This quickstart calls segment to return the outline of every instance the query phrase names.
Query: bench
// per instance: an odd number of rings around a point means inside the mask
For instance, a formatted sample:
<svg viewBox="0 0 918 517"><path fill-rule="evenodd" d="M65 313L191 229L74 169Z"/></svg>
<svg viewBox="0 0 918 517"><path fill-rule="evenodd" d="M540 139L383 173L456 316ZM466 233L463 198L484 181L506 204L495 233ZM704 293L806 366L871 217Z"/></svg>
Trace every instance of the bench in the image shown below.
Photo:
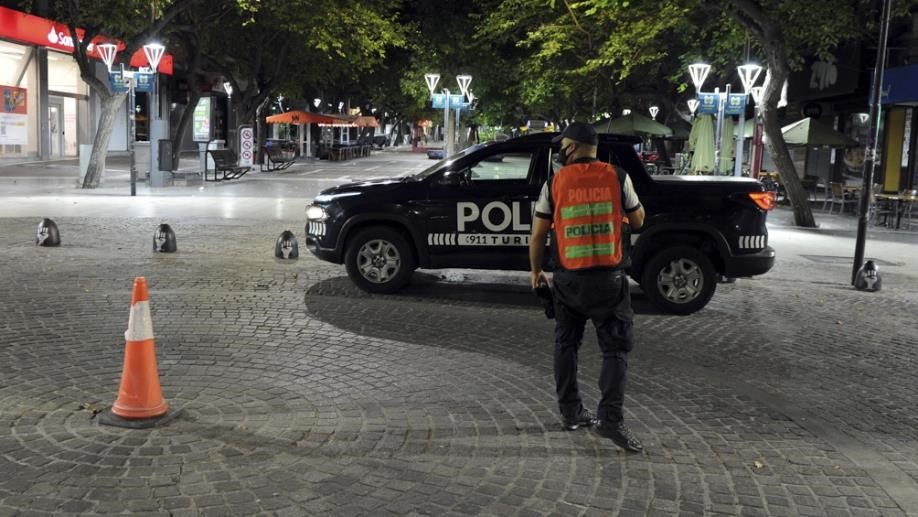
<svg viewBox="0 0 918 517"><path fill-rule="evenodd" d="M235 153L229 149L209 149L207 152L213 160L214 166L214 175L213 180L208 179L208 173L207 164L205 164L204 179L206 181L218 181L236 179L241 177L249 171L251 167L238 165L238 159ZM217 176L222 172L222 177Z"/></svg>
<svg viewBox="0 0 918 517"><path fill-rule="evenodd" d="M288 160L284 157L281 149L275 146L265 146L263 149L267 158L267 164L262 164L261 171L273 171L286 169L296 161L292 158Z"/></svg>

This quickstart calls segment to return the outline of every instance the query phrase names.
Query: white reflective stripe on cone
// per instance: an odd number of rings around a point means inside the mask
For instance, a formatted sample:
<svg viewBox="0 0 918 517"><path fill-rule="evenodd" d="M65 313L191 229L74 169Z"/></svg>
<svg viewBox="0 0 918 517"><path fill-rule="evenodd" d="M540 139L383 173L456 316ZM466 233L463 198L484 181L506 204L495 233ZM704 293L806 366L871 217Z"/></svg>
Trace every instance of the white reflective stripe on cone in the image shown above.
<svg viewBox="0 0 918 517"><path fill-rule="evenodd" d="M152 326L152 320L148 301L140 301L132 305L128 326L128 330L124 333L126 341L140 341L154 338Z"/></svg>

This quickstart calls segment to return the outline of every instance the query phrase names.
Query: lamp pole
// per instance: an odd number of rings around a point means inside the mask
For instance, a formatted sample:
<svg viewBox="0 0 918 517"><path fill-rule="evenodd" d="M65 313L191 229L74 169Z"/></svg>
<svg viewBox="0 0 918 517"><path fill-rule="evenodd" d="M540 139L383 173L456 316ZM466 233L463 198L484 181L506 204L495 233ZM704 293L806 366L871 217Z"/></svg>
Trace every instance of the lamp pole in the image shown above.
<svg viewBox="0 0 918 517"><path fill-rule="evenodd" d="M137 175L135 153L136 126L135 95L136 80L135 71L125 70L122 63L121 67L122 77L128 78L130 131L128 141L130 160L130 176L131 196L136 196L136 189ZM166 48L163 45L156 43L148 43L142 47L153 74L154 85L153 92L154 106L157 112L159 108L155 105L156 95L156 76L158 65ZM118 49L117 45L110 43L97 44L98 51L110 74ZM153 150L151 145L151 156Z"/></svg>
<svg viewBox="0 0 918 517"><path fill-rule="evenodd" d="M758 178L761 166L762 150L762 134L760 122L761 116L761 105L763 98L764 90L764 86L756 86L749 89L755 103L754 118L754 129L752 147L752 153L753 153L750 173L753 178Z"/></svg>
<svg viewBox="0 0 918 517"><path fill-rule="evenodd" d="M456 107L456 127L457 137L461 139L460 134L460 115L462 104L464 101L465 97L469 92L469 86L472 80L472 76L467 74L461 74L456 76L456 79L463 99L459 106Z"/></svg>
<svg viewBox="0 0 918 517"><path fill-rule="evenodd" d="M762 71L762 67L756 64L750 63L736 67L743 85L744 91L744 96L748 96ZM734 176L742 176L742 168L745 140L745 106L739 116L739 130L736 139L736 157L734 167Z"/></svg>

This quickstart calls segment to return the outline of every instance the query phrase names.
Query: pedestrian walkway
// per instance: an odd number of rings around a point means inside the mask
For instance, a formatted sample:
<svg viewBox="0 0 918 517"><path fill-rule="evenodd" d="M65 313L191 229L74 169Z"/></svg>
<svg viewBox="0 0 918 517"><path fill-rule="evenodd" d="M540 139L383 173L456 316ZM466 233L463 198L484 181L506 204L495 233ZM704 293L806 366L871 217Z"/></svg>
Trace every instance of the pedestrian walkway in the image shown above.
<svg viewBox="0 0 918 517"><path fill-rule="evenodd" d="M269 218L214 221L186 215L175 222L179 253L155 254L149 249L158 218L123 217L60 217L61 248L36 248L34 218L0 217L0 511L0 515L100 514L126 511L148 515L634 515L848 515L899 516L918 513L918 415L914 369L918 339L914 331L914 303L899 297L908 277L889 273L890 288L871 294L806 276L797 262L782 262L767 276L721 285L707 308L689 317L657 315L640 293L635 295L635 350L631 356L625 415L647 447L645 454L629 455L589 430L562 432L555 406L552 375L552 326L528 291L526 272L461 276L419 272L404 292L391 296L368 295L355 288L338 265L321 262L302 252L298 262L273 258L274 239L288 223ZM163 395L179 418L153 430L131 430L97 425L93 413L110 405L118 391L133 279L147 277ZM581 351L581 382L586 404L596 406L599 351L590 332Z"/></svg>

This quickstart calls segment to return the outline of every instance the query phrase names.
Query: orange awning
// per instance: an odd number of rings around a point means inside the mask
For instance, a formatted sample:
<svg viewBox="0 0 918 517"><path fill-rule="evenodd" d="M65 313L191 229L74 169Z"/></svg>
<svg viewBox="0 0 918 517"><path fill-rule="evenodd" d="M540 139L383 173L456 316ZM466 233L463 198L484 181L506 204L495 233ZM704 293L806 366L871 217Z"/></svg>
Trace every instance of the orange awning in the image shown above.
<svg viewBox="0 0 918 517"><path fill-rule="evenodd" d="M266 122L271 123L300 124L314 123L325 124L337 124L341 123L338 119L317 113L307 112L299 110L290 111L267 117Z"/></svg>

